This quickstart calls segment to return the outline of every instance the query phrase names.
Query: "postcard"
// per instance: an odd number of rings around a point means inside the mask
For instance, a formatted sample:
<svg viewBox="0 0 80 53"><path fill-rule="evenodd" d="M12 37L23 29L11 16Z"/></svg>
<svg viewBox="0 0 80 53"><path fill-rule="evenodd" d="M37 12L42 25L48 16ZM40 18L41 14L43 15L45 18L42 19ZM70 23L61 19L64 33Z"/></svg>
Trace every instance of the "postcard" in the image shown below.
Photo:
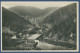
<svg viewBox="0 0 80 53"><path fill-rule="evenodd" d="M1 4L1 51L4 52L78 52L79 50L79 2L77 1L2 1Z"/></svg>

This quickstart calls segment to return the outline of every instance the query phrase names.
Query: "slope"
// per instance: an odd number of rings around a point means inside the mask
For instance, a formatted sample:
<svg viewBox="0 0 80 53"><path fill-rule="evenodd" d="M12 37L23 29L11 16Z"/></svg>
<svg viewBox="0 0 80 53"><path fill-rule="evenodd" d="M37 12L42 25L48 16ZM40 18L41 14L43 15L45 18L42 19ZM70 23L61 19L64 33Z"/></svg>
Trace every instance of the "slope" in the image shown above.
<svg viewBox="0 0 80 53"><path fill-rule="evenodd" d="M19 31L27 28L27 26L31 23L27 20L26 20L22 17L8 10L3 7L2 8L2 27L7 27L14 31Z"/></svg>
<svg viewBox="0 0 80 53"><path fill-rule="evenodd" d="M55 40L59 40L58 41L60 40L65 41L73 41L71 42L76 41L76 34L77 36L76 32L76 28L77 24L76 26L77 22L76 19L77 21L77 4L75 3L73 4L71 4L67 6L63 7L49 15L49 16L46 17L42 23L44 24L42 24L44 27L44 31L43 29L44 33L43 37L46 37L51 38ZM47 30L48 28L48 32Z"/></svg>

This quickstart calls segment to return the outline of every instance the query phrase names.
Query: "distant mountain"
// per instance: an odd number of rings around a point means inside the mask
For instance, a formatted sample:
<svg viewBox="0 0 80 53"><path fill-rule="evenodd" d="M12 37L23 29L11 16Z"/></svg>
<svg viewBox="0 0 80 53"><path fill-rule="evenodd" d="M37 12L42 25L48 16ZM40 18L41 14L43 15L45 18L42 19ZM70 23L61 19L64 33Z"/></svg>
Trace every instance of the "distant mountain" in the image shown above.
<svg viewBox="0 0 80 53"><path fill-rule="evenodd" d="M35 7L27 6L14 6L16 7L12 7L8 9L10 10L21 15L26 16L28 15L34 17L39 17L45 15L51 11L54 10L54 11L58 9L58 7L53 7L55 8L52 7L44 9L40 9Z"/></svg>
<svg viewBox="0 0 80 53"><path fill-rule="evenodd" d="M75 3L73 4L71 4L67 6L61 8L54 12L48 16L43 20L42 24L46 27L43 28L50 27L48 29L50 30L46 31L45 29L46 33L45 32L43 36L47 37L51 37L51 38L56 36L57 41L58 39L61 40L68 40L69 42L69 39L74 40L75 42L76 38L76 34L77 36L76 31L76 26L77 20L76 22L77 18L77 4ZM71 38L71 33L72 34L75 34L73 35L72 36ZM44 25L44 24L45 24L46 25ZM50 34L51 34L51 35L50 36Z"/></svg>
<svg viewBox="0 0 80 53"><path fill-rule="evenodd" d="M40 12L41 14L41 9L33 7L26 6L28 7L24 6L14 6L16 7L12 7L8 9L10 10L21 15L26 16L28 15L34 17L39 16Z"/></svg>
<svg viewBox="0 0 80 53"><path fill-rule="evenodd" d="M46 8L42 10L41 16L36 18L38 23L39 21L41 23L44 19L45 18L60 8L58 7L48 7L50 8Z"/></svg>
<svg viewBox="0 0 80 53"><path fill-rule="evenodd" d="M59 9L58 7L51 7L44 9L40 9L35 7L27 6L17 6L9 8L9 10L25 18L26 19L27 19L33 24L35 24L35 21L37 23L41 23L44 19L45 18L53 12Z"/></svg>
<svg viewBox="0 0 80 53"><path fill-rule="evenodd" d="M28 20L26 20L22 17L14 13L3 7L2 8L2 27L6 27L11 29L9 30L15 31L19 31L27 28L27 26L31 24Z"/></svg>
<svg viewBox="0 0 80 53"><path fill-rule="evenodd" d="M61 7L50 7L43 9L43 12L41 13L46 13L53 12L59 9Z"/></svg>

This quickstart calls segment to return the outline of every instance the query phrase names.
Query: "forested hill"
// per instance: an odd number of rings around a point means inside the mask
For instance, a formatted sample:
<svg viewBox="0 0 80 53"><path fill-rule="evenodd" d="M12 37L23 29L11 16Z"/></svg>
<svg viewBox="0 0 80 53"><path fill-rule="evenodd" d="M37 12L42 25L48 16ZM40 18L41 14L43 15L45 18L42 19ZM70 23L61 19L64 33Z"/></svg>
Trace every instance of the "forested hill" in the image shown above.
<svg viewBox="0 0 80 53"><path fill-rule="evenodd" d="M9 10L19 14L26 17L27 16L29 16L34 17L39 16L40 12L41 14L41 9L33 7L27 6L28 7L24 6L17 6L9 8Z"/></svg>
<svg viewBox="0 0 80 53"><path fill-rule="evenodd" d="M50 15L45 18L43 22L53 23L54 24L56 22L62 21L67 19L70 18L71 19L72 18L76 18L77 17L76 13L76 9L77 9L76 3L72 4L71 4L67 6L63 7L58 10L54 12Z"/></svg>
<svg viewBox="0 0 80 53"><path fill-rule="evenodd" d="M53 27L51 29L50 27L48 28L49 30L49 31L43 34L46 34L42 36L48 37L52 37L51 38L56 36L57 41L58 39L61 40L65 40L69 41L69 39L74 40L75 42L76 38L76 28L77 24L76 26L77 20L76 22L77 18L77 4L75 3L73 4L71 4L61 8L53 13L46 17L42 23L46 25L49 24L47 25L50 26L49 25ZM71 33L72 34L75 34L73 35L72 36L71 38Z"/></svg>
<svg viewBox="0 0 80 53"><path fill-rule="evenodd" d="M3 27L7 27L11 29L12 30L16 31L26 29L27 27L30 23L28 20L26 20L22 17L10 11L3 7L2 8L2 25Z"/></svg>
<svg viewBox="0 0 80 53"><path fill-rule="evenodd" d="M54 10L54 11L58 9L58 7L52 7L44 9L40 9L35 7L29 6L14 6L16 7L12 7L8 9L10 10L21 15L27 17L25 16L30 16L35 18L46 15L48 12L49 14L49 12Z"/></svg>

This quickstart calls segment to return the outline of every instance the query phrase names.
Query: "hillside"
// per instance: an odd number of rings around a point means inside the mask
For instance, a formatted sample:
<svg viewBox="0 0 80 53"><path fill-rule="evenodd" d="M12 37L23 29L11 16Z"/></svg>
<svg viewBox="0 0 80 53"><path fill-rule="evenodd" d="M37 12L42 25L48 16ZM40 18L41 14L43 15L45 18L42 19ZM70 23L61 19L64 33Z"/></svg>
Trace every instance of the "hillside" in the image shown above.
<svg viewBox="0 0 80 53"><path fill-rule="evenodd" d="M15 31L19 31L27 28L27 26L31 23L27 20L26 20L22 17L8 10L3 7L2 8L2 26L5 27L10 28L10 30Z"/></svg>
<svg viewBox="0 0 80 53"><path fill-rule="evenodd" d="M46 13L47 13L53 10L55 11L55 10L59 8L56 7L52 8L40 9L35 7L27 6L14 6L16 7L12 7L8 9L14 12L26 17L27 15L30 16L34 17L35 18L46 15Z"/></svg>
<svg viewBox="0 0 80 53"><path fill-rule="evenodd" d="M50 38L56 41L66 41L71 43L76 42L76 34L77 36L76 31L76 26L77 20L76 22L77 18L77 12L76 14L77 10L77 6L75 2L74 4L71 4L67 6L63 7L58 10L54 12L48 16L43 20L42 25L44 28L43 27L44 34L42 35L45 39L46 36L46 38Z"/></svg>
<svg viewBox="0 0 80 53"><path fill-rule="evenodd" d="M40 9L35 7L27 6L17 6L9 8L9 10L21 16L22 17L23 17L28 20L30 20L28 21L32 23L30 24L36 25L34 26L39 27L41 23L44 19L45 18L53 12L54 12L60 8L56 7L49 7L44 9Z"/></svg>
<svg viewBox="0 0 80 53"><path fill-rule="evenodd" d="M12 7L8 9L10 10L21 15L27 17L25 16L30 16L34 17L39 16L40 12L41 14L41 9L33 7L26 6L28 7L24 6L14 6L16 7ZM39 13L38 14L38 12L39 12Z"/></svg>

